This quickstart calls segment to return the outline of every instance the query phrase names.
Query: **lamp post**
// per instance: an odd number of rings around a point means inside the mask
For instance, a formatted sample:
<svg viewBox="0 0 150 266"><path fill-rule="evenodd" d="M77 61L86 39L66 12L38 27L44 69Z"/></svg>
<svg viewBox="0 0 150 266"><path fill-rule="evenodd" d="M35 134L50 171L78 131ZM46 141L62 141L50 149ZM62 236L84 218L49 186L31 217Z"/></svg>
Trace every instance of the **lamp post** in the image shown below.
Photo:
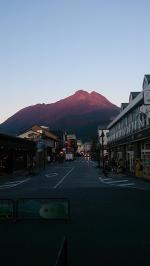
<svg viewBox="0 0 150 266"><path fill-rule="evenodd" d="M103 130L102 128L102 132L100 137L102 138L102 168L104 172L104 137L105 135Z"/></svg>
<svg viewBox="0 0 150 266"><path fill-rule="evenodd" d="M102 167L104 171L104 138L105 136L104 131L105 130L101 129L101 134L99 134L99 148L100 146L99 153L99 158L100 156L99 161L99 167L101 167L101 162L100 164L102 158ZM98 130L100 130L99 128Z"/></svg>

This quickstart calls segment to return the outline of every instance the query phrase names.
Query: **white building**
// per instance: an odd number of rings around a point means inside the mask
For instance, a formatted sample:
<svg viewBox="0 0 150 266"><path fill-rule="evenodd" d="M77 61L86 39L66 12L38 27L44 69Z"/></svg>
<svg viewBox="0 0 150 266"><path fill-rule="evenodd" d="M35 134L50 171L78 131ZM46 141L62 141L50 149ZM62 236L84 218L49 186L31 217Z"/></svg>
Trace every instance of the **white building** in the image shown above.
<svg viewBox="0 0 150 266"><path fill-rule="evenodd" d="M135 159L141 159L144 167L143 176L150 178L150 75L145 75L143 83L143 90L140 92L131 92L129 98L129 103L121 103L121 112L108 126L109 133L108 138L109 149L111 154L111 157L115 159L123 159L125 164L129 171L135 172Z"/></svg>

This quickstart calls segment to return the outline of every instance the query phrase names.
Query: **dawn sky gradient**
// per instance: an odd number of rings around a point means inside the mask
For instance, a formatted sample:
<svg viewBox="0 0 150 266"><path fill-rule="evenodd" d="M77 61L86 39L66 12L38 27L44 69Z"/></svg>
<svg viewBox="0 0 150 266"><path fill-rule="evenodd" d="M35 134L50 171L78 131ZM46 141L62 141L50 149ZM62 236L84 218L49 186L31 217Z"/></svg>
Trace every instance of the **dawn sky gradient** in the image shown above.
<svg viewBox="0 0 150 266"><path fill-rule="evenodd" d="M130 91L141 90L144 74L150 74L150 38L149 34L150 18L150 0L78 0L0 0L0 123L20 109L24 107L38 103L50 103L73 94L76 90L81 89L89 91L96 91L102 94L112 102L120 106L120 102L127 102Z"/></svg>

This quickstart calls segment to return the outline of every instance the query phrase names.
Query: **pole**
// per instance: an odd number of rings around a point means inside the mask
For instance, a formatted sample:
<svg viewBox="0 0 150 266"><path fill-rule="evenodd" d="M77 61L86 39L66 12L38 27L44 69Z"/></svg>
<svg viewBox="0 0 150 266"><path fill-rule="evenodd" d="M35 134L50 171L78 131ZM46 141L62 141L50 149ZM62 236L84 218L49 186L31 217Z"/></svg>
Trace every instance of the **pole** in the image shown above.
<svg viewBox="0 0 150 266"><path fill-rule="evenodd" d="M104 172L104 133L102 129L102 166Z"/></svg>
<svg viewBox="0 0 150 266"><path fill-rule="evenodd" d="M100 164L101 160L101 145L99 140L99 169L101 166L101 162Z"/></svg>

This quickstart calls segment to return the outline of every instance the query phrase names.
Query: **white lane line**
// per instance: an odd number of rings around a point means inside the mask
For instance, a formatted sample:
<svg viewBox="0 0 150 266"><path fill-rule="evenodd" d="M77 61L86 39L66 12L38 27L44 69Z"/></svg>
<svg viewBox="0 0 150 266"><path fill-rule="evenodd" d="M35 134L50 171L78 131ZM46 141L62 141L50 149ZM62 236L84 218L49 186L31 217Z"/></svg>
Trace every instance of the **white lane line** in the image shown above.
<svg viewBox="0 0 150 266"><path fill-rule="evenodd" d="M75 167L74 167L60 180L53 188L55 189L60 185L69 174L73 171Z"/></svg>
<svg viewBox="0 0 150 266"><path fill-rule="evenodd" d="M104 181L108 181L113 179L112 178L103 178Z"/></svg>
<svg viewBox="0 0 150 266"><path fill-rule="evenodd" d="M57 173L49 173L51 174L46 174L45 177L49 178L54 177L60 175Z"/></svg>
<svg viewBox="0 0 150 266"><path fill-rule="evenodd" d="M149 190L148 188L138 187L134 186L137 184L135 183L127 183L123 184L118 184L114 185L116 184L113 185L119 187L123 187L130 186L128 187L132 186L130 187L138 190L150 191ZM99 177L100 182L104 183L105 185L109 185L106 181L105 183L102 177Z"/></svg>
<svg viewBox="0 0 150 266"><path fill-rule="evenodd" d="M14 180L14 183L10 183L9 185L9 182L5 183L5 184L0 186L0 189L12 188L22 184L23 183L28 181L32 178L28 178L24 180L17 181L15 182Z"/></svg>
<svg viewBox="0 0 150 266"><path fill-rule="evenodd" d="M119 184L118 186L122 187L135 185L135 183L128 183L124 184Z"/></svg>
<svg viewBox="0 0 150 266"><path fill-rule="evenodd" d="M1 185L0 188L1 189L10 188L14 186L12 185Z"/></svg>
<svg viewBox="0 0 150 266"><path fill-rule="evenodd" d="M18 181L17 182L19 183L12 185L15 186L16 186L26 182L30 180L32 178L26 178L26 179Z"/></svg>
<svg viewBox="0 0 150 266"><path fill-rule="evenodd" d="M108 182L106 183L109 184L115 184L120 183L129 182L129 180L120 180L114 181L116 180Z"/></svg>
<svg viewBox="0 0 150 266"><path fill-rule="evenodd" d="M57 166L59 167L53 167L58 169L61 168L59 169L71 168L70 166L61 166L63 167Z"/></svg>
<svg viewBox="0 0 150 266"><path fill-rule="evenodd" d="M8 182L4 183L8 185L10 184L13 184L21 181L10 181Z"/></svg>
<svg viewBox="0 0 150 266"><path fill-rule="evenodd" d="M105 183L103 184L108 184L104 182L106 181L104 181L103 178L99 177L100 182Z"/></svg>

